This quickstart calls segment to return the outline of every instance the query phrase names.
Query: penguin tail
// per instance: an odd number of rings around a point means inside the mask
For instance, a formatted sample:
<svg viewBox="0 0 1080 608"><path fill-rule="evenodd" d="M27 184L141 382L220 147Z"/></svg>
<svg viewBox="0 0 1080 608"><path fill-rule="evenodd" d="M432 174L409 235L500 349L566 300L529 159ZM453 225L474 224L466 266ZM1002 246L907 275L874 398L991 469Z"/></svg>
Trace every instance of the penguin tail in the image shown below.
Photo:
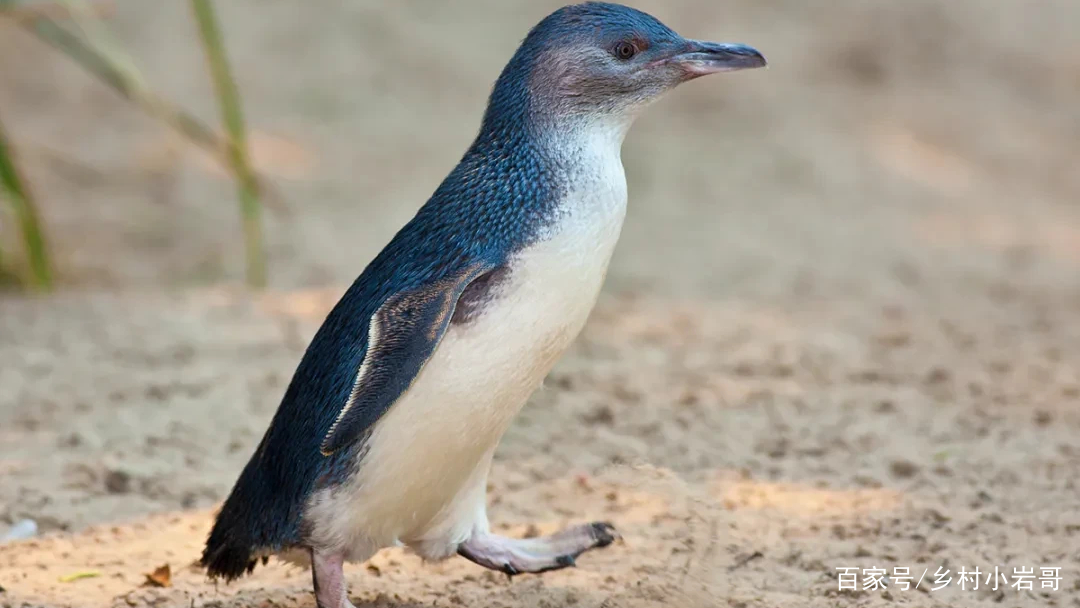
<svg viewBox="0 0 1080 608"><path fill-rule="evenodd" d="M231 516L228 501L217 518L209 536L199 564L204 567L211 579L223 578L227 583L253 571L261 556L264 565L268 558L266 550L257 546L251 535L246 533L246 526Z"/></svg>
<svg viewBox="0 0 1080 608"><path fill-rule="evenodd" d="M228 582L252 572L260 560L265 564L271 555L288 543L286 531L280 523L287 520L287 507L274 500L256 466L249 463L216 517L215 522L208 537L200 562L211 579L223 578Z"/></svg>

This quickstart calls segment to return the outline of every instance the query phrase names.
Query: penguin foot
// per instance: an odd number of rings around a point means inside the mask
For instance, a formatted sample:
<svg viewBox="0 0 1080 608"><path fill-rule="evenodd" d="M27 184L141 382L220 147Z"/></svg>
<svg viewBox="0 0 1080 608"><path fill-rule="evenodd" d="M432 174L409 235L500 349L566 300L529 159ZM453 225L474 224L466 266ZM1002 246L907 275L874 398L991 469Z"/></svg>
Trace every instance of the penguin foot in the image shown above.
<svg viewBox="0 0 1080 608"><path fill-rule="evenodd" d="M315 590L317 608L355 608L348 598L346 585L343 573L344 554L338 553L323 553L313 549L311 559L314 590Z"/></svg>
<svg viewBox="0 0 1080 608"><path fill-rule="evenodd" d="M481 566L505 573L510 577L523 573L540 573L575 566L577 557L589 550L607 546L621 537L609 523L597 522L573 527L549 536L526 539L513 539L484 532L477 532L458 547L458 554Z"/></svg>

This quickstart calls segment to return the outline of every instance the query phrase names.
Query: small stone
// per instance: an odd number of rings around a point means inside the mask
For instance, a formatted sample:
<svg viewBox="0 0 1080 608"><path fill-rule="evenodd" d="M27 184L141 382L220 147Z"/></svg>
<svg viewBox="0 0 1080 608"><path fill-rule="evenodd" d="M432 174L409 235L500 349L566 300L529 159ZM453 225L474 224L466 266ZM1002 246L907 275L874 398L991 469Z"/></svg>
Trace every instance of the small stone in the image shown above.
<svg viewBox="0 0 1080 608"><path fill-rule="evenodd" d="M935 528L939 528L950 521L951 521L951 517L943 514L935 509L931 509L927 511L927 515L932 519L931 526Z"/></svg>
<svg viewBox="0 0 1080 608"><path fill-rule="evenodd" d="M59 444L62 447L76 447L80 446L83 442L81 435L74 432L60 439Z"/></svg>
<svg viewBox="0 0 1080 608"><path fill-rule="evenodd" d="M32 519L24 519L14 523L5 534L0 538L0 542L6 542L29 539L36 535L38 531L38 524Z"/></svg>
<svg viewBox="0 0 1080 608"><path fill-rule="evenodd" d="M941 367L935 367L928 371L924 379L926 384L931 385L941 384L950 380L951 376L948 370Z"/></svg>
<svg viewBox="0 0 1080 608"><path fill-rule="evenodd" d="M131 475L125 471L119 470L112 470L107 473L104 481L106 490L110 493L115 494L123 494L129 492L131 488Z"/></svg>
<svg viewBox="0 0 1080 608"><path fill-rule="evenodd" d="M582 418L587 424L610 426L613 424L615 419L613 410L608 405L601 405L589 413L583 415Z"/></svg>
<svg viewBox="0 0 1080 608"><path fill-rule="evenodd" d="M899 478L909 478L915 476L921 468L913 462L906 460L895 460L890 463L890 471L893 476Z"/></svg>

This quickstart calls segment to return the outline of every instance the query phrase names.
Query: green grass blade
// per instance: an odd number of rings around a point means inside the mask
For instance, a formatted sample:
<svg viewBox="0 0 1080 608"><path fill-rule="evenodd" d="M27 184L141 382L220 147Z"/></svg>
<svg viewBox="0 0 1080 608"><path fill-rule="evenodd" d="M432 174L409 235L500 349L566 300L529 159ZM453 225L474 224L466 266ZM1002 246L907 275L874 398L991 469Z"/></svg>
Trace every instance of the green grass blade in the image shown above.
<svg viewBox="0 0 1080 608"><path fill-rule="evenodd" d="M0 124L0 185L11 203L24 243L31 269L31 275L35 286L41 289L49 289L52 285L52 276L46 242L34 201L16 166L13 152L1 122Z"/></svg>
<svg viewBox="0 0 1080 608"><path fill-rule="evenodd" d="M248 283L261 288L266 282L266 269L261 222L261 208L255 176L251 167L247 151L246 134L238 91L225 54L220 30L211 0L191 0L203 43L228 136L229 155L233 170L237 178L245 241Z"/></svg>
<svg viewBox="0 0 1080 608"><path fill-rule="evenodd" d="M32 15L15 20L41 40L67 56L96 78L145 111L151 116L167 124L191 142L212 153L214 158L233 171L229 145L213 130L192 115L147 88L137 70L126 60L123 65L116 64L108 55L46 16ZM288 208L269 182L262 180L257 180L261 201L270 209L288 216ZM4 14L5 9L15 8L17 4L11 0L0 0L0 15Z"/></svg>

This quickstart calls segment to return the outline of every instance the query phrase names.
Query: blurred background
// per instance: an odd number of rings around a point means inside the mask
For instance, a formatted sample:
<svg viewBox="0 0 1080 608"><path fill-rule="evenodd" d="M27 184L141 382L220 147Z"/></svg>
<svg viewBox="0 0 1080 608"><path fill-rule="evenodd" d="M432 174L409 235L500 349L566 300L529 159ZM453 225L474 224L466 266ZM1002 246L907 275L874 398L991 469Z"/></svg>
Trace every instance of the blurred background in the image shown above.
<svg viewBox="0 0 1080 608"><path fill-rule="evenodd" d="M1039 243L1075 260L1077 239L1056 219L1072 211L1080 189L1077 17L1072 2L1048 0L1033 11L1018 3L912 1L896 4L861 0L820 5L784 1L641 4L689 36L746 41L769 51L770 70L693 82L647 113L629 137L624 153L633 205L612 274L611 288L782 296L807 280L824 293L865 286L878 270L922 262L924 256L966 259L931 272L994 276L1004 255ZM333 3L316 10L294 2L220 3L219 11L249 126L253 161L279 190L291 213L265 219L273 286L294 287L349 281L430 194L472 140L492 82L528 27L560 3L467 2ZM5 123L42 208L63 287L160 287L233 281L243 276L243 252L233 184L212 163L62 56L7 22L3 31L0 69ZM198 33L186 2L118 2L106 22L154 90L215 126L217 104ZM970 256L954 251L956 244L976 244ZM11 222L4 222L4 243L12 243Z"/></svg>
<svg viewBox="0 0 1080 608"><path fill-rule="evenodd" d="M493 517L514 526L549 517L551 525L613 510L631 545L574 572L506 587L500 579L454 591L472 605L514 600L566 605L644 606L702 586L679 605L873 605L891 602L878 591L836 595L835 567L1062 566L1068 591L891 592L916 606L951 597L1019 605L1065 604L1080 588L1076 478L1080 470L1080 320L1080 7L1074 2L728 0L639 1L633 2L688 37L752 44L769 58L770 69L705 78L683 86L645 113L623 147L631 204L602 300L583 337L508 435L493 473ZM90 526L184 513L85 554L76 536L0 553L0 585L45 606L75 598L107 605L132 587L176 606L212 601L306 603L306 576L271 567L257 583L215 591L189 570L210 517L261 435L304 347L328 308L453 167L475 134L491 84L527 30L560 2L302 2L233 0L215 5L243 110L251 161L261 181L268 288L245 288L245 251L236 180L227 166L128 101L32 33L37 8L0 11L0 122L40 214L55 280L52 292L34 291L15 214L0 200L0 259L6 278L0 306L0 523L34 518L40 533L81 533ZM47 12L59 24L128 56L148 89L224 134L206 52L189 2L91 2L96 21L72 21L60 1ZM418 564L394 553L381 578L359 569L358 606L441 606L449 590L415 581ZM162 562L168 546L177 582L168 590L141 589L141 574ZM58 585L56 577L83 570L100 572L95 579ZM429 575L457 582L469 568L451 564ZM47 573L25 579L27 554ZM405 594L382 605L371 589Z"/></svg>

